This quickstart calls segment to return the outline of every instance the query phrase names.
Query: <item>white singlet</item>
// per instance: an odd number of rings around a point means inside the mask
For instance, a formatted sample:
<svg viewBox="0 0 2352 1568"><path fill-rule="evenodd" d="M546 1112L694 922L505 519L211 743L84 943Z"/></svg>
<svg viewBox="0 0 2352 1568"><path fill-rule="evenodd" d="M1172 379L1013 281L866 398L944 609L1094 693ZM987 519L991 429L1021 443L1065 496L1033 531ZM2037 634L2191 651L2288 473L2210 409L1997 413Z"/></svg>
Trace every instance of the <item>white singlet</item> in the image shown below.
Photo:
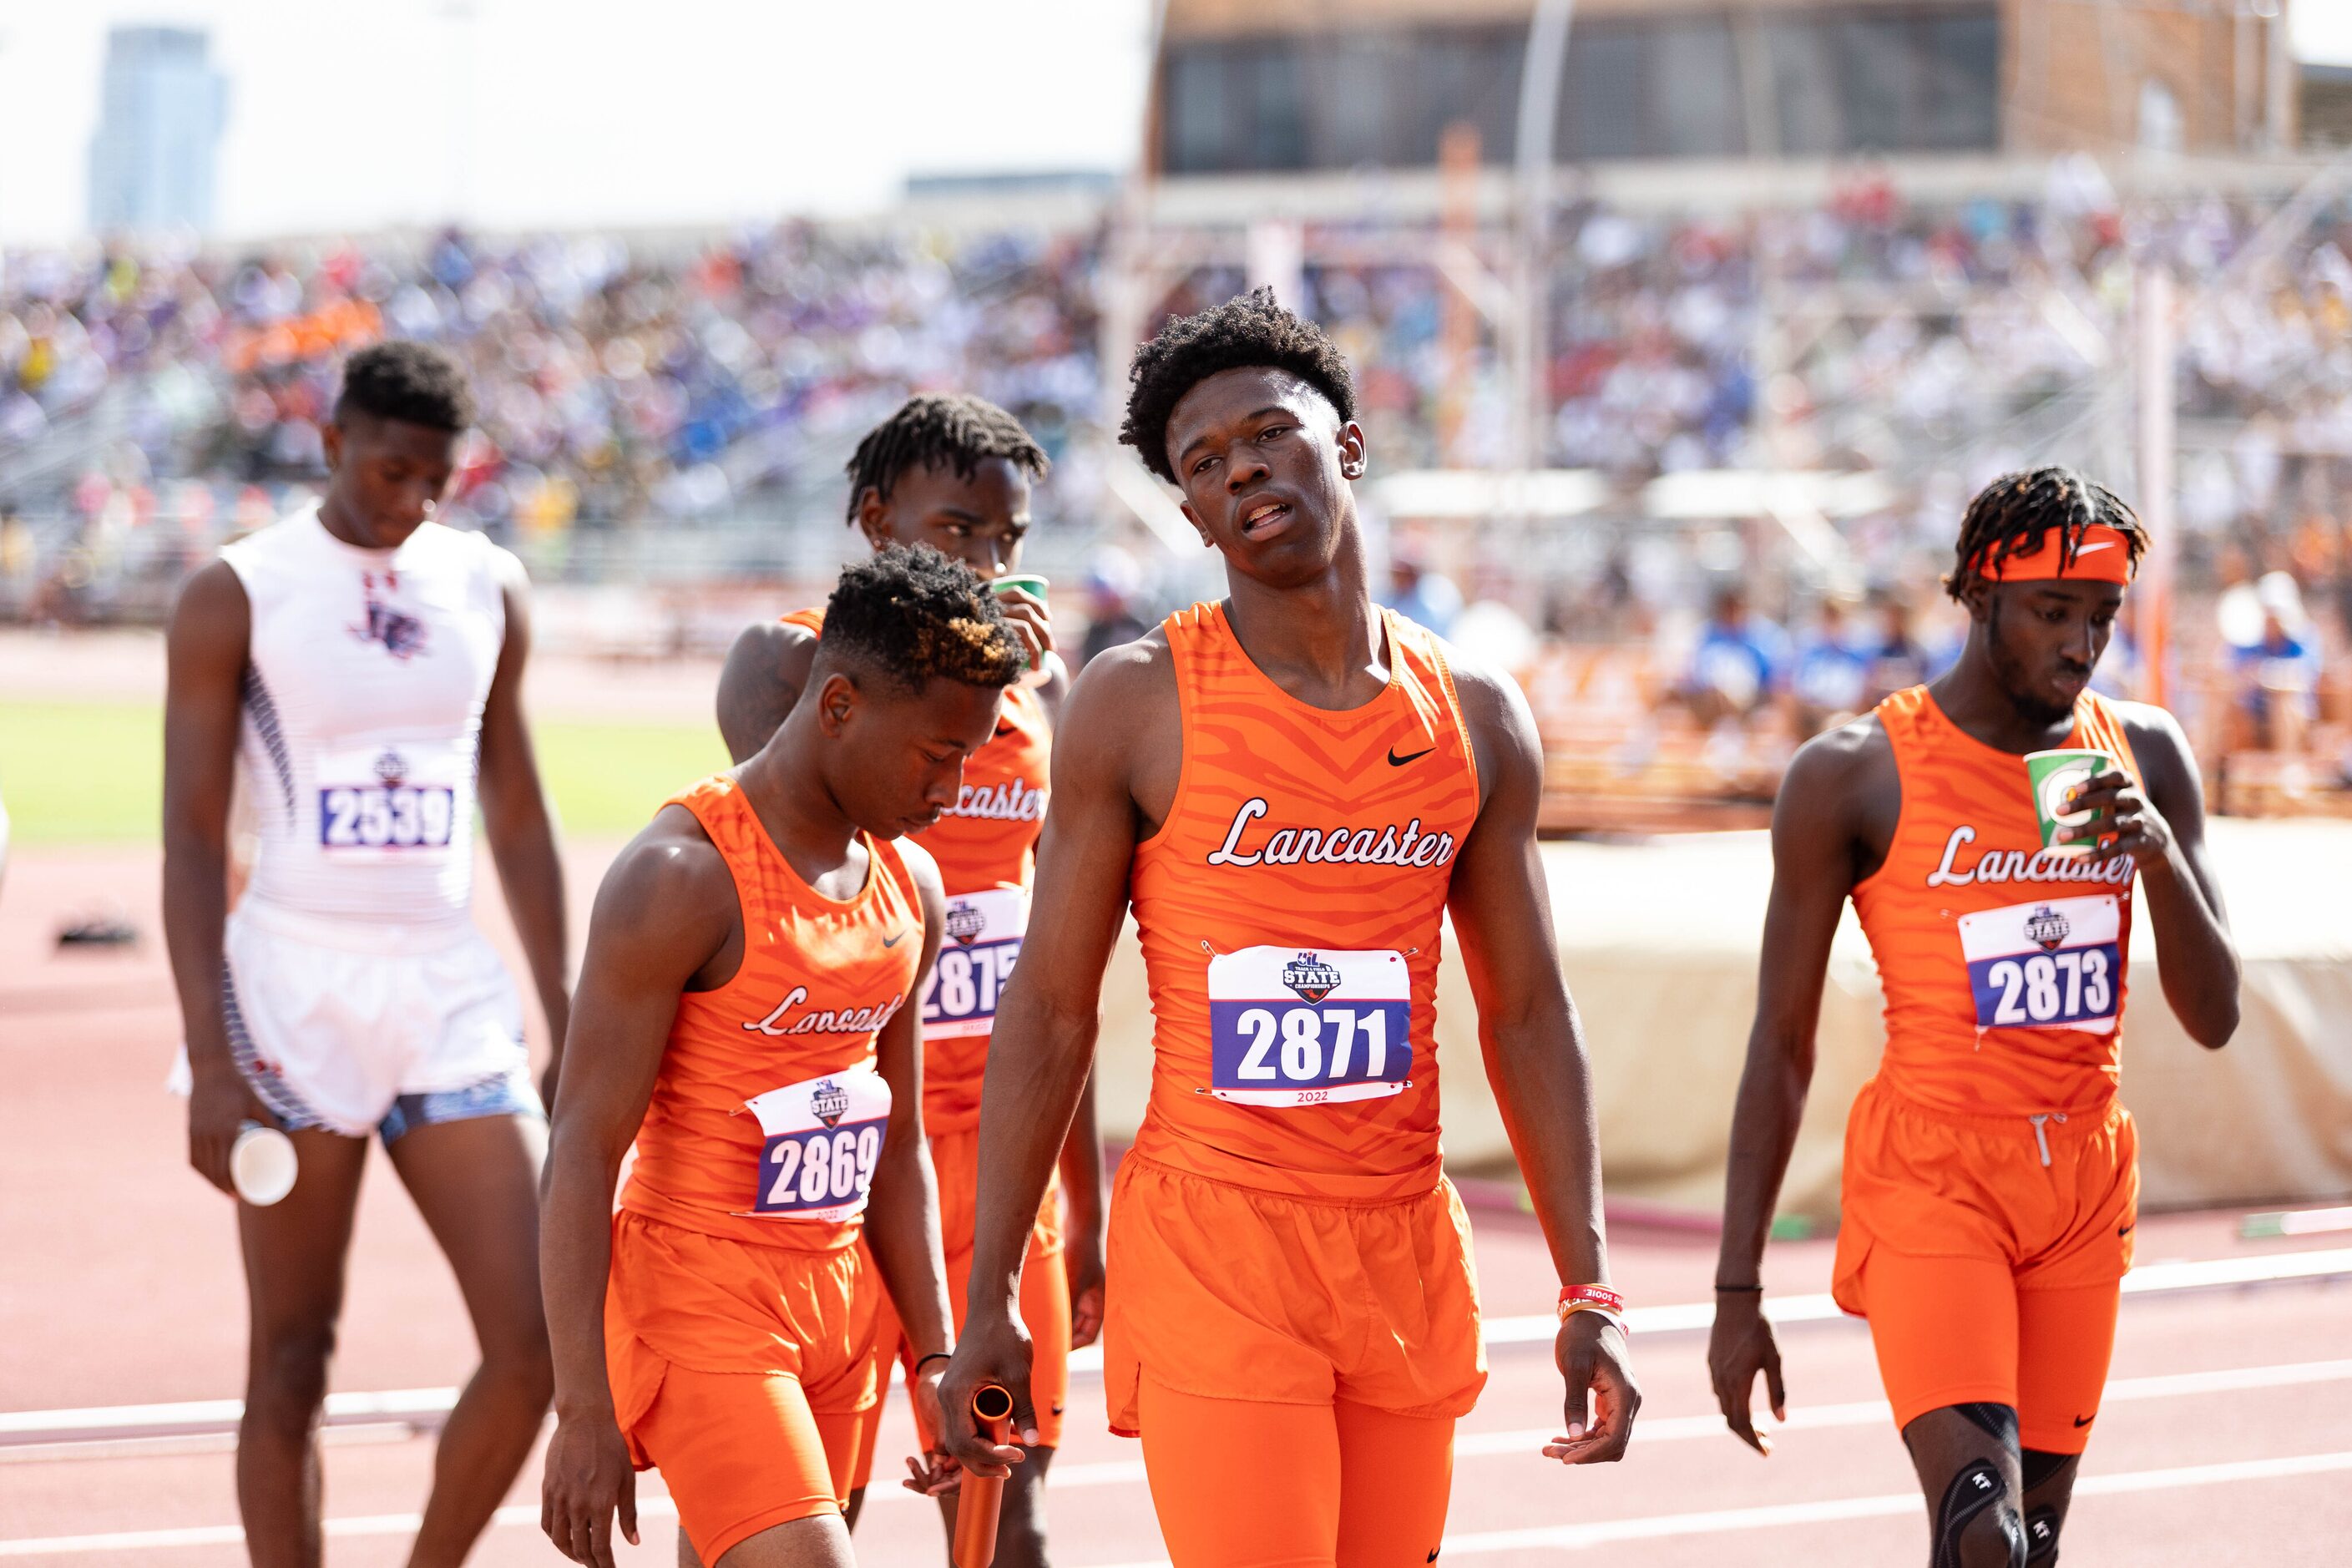
<svg viewBox="0 0 2352 1568"><path fill-rule="evenodd" d="M501 963L469 919L476 788L482 713L505 637L505 584L522 581L519 563L483 537L427 521L395 551L364 551L330 535L312 506L222 551L248 596L251 625L238 760L239 782L259 822L250 880L224 932L224 1020L234 1060L283 1125L394 1139L432 1121L537 1111L528 1078L519 996ZM173 1083L188 1083L184 1054Z"/></svg>
<svg viewBox="0 0 2352 1568"><path fill-rule="evenodd" d="M247 897L281 911L404 925L464 922L470 894L476 779L481 717L506 631L502 586L520 568L487 538L427 521L395 551L364 550L334 538L311 507L222 550L250 601L251 628L239 757L241 781L259 818L258 842Z"/></svg>

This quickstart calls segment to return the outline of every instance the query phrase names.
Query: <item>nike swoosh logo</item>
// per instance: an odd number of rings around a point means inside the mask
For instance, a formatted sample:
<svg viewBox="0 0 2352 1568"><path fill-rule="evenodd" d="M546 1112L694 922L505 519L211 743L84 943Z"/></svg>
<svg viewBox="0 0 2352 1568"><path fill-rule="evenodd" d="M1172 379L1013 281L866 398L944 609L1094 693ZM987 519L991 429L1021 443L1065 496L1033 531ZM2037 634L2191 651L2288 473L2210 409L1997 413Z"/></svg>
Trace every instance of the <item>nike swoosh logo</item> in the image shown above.
<svg viewBox="0 0 2352 1568"><path fill-rule="evenodd" d="M2114 547L2114 541L2102 541L2081 544L2076 551L2077 559L2082 554L2088 553Z"/></svg>
<svg viewBox="0 0 2352 1568"><path fill-rule="evenodd" d="M907 933L907 930L903 929L898 932L884 939L883 945L887 948L895 946Z"/></svg>
<svg viewBox="0 0 2352 1568"><path fill-rule="evenodd" d="M2095 1415L2089 1417L2079 1416L2074 1417L2074 1426L2077 1428L2088 1426L2095 1420Z"/></svg>
<svg viewBox="0 0 2352 1568"><path fill-rule="evenodd" d="M993 731L993 738L1003 738L1014 735L1019 732L1016 727L1006 721L1000 721Z"/></svg>
<svg viewBox="0 0 2352 1568"><path fill-rule="evenodd" d="M1433 745L1420 751L1400 757L1392 747L1388 750L1387 761L1390 766L1402 766L1419 758L1429 754L1436 749Z"/></svg>
<svg viewBox="0 0 2352 1568"><path fill-rule="evenodd" d="M1065 1412L1065 1407L1059 1404L1055 1404L1050 1406L1052 1414L1057 1417L1062 1415Z"/></svg>
<svg viewBox="0 0 2352 1568"><path fill-rule="evenodd" d="M2119 1228L2117 1234L2119 1238L2127 1236L2136 1226L2132 1224L2126 1224Z"/></svg>

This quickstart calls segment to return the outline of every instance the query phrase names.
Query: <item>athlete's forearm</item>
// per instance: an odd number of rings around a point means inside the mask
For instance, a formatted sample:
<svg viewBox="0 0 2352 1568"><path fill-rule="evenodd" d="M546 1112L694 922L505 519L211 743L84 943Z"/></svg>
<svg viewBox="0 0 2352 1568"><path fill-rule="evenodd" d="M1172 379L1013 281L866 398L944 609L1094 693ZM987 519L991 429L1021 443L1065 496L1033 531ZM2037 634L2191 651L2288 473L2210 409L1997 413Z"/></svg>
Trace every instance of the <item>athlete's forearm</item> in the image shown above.
<svg viewBox="0 0 2352 1568"><path fill-rule="evenodd" d="M560 1416L612 1415L613 1403L604 1342L604 1310L611 1261L612 1196L619 1171L619 1157L558 1121L549 1155L542 1197L540 1250L541 1280L556 1386L554 1405Z"/></svg>
<svg viewBox="0 0 2352 1568"><path fill-rule="evenodd" d="M1089 1076L1097 1021L1091 998L1084 1006L1055 1005L1022 984L1017 971L995 1024L983 1081L978 1142L979 1189L966 1332L982 1320L1008 1321L1017 1315L1021 1269L1032 1226Z"/></svg>
<svg viewBox="0 0 2352 1568"><path fill-rule="evenodd" d="M167 950L183 1016L184 1038L192 1072L234 1071L222 1006L225 927L227 910L227 855L225 831L210 834L183 825L167 825L163 880L163 911Z"/></svg>
<svg viewBox="0 0 2352 1568"><path fill-rule="evenodd" d="M1760 1021L1751 1039L1738 1093L1728 1155L1724 1219L1716 1283L1743 1286L1756 1284L1772 1215L1800 1126L1812 1068L1811 1046L1800 1051Z"/></svg>
<svg viewBox="0 0 2352 1568"><path fill-rule="evenodd" d="M2180 845L2173 844L2163 858L2141 866L2140 889L2159 957L2158 972L2166 999L2190 1037L2210 1049L2225 1046L2240 1021L2241 962L2228 930Z"/></svg>
<svg viewBox="0 0 2352 1568"><path fill-rule="evenodd" d="M1073 1229L1085 1234L1099 1235L1103 1220L1103 1162L1093 1077L1089 1069L1058 1157L1058 1168Z"/></svg>
<svg viewBox="0 0 2352 1568"><path fill-rule="evenodd" d="M484 818L494 864L550 1031L551 1060L561 1060L569 1016L568 920L562 864L549 811L533 776L527 798Z"/></svg>
<svg viewBox="0 0 2352 1568"><path fill-rule="evenodd" d="M1600 1156L1589 1062L1576 1010L1563 991L1555 1003L1539 1007L1524 1019L1488 1024L1482 1015L1482 1038L1489 1076L1530 1198L1562 1284L1607 1284L1610 1279L1601 1203Z"/></svg>
<svg viewBox="0 0 2352 1568"><path fill-rule="evenodd" d="M919 1356L948 1350L952 1337L934 1170L919 1119L909 1118L910 1131L891 1128L870 1191L866 1226L867 1246L908 1341Z"/></svg>

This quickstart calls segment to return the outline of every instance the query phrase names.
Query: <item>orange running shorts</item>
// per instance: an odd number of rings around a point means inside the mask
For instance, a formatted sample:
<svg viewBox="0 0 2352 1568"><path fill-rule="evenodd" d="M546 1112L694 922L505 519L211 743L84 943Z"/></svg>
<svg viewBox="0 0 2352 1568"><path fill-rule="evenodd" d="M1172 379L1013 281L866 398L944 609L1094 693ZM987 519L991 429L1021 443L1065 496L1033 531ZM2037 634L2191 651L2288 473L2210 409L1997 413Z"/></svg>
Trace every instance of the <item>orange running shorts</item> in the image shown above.
<svg viewBox="0 0 2352 1568"><path fill-rule="evenodd" d="M711 1564L740 1542L774 1525L841 1509L856 1463L861 1414L877 1403L871 1346L880 1290L856 1247L820 1253L747 1244L677 1227L625 1210L615 1214L605 1321L607 1363L619 1424L636 1468L659 1467L700 1561Z"/></svg>
<svg viewBox="0 0 2352 1568"><path fill-rule="evenodd" d="M2061 1117L1965 1117L1921 1107L1873 1080L1858 1095L1847 1128L1833 1295L1844 1310L1867 1317L1897 1426L1941 1406L1983 1401L2015 1407L2024 1447L2056 1453L2082 1452L2097 1413L2112 1349L2121 1279L2130 1267L2138 1189L2136 1129L2121 1105Z"/></svg>

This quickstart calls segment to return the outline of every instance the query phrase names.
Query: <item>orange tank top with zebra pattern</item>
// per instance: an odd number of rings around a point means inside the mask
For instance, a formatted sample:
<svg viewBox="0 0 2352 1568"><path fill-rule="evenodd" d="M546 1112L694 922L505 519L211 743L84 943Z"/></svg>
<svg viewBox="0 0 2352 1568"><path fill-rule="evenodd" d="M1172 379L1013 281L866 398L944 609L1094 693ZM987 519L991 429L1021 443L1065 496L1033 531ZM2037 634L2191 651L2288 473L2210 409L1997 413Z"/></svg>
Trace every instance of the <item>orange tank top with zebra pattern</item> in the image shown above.
<svg viewBox="0 0 2352 1568"><path fill-rule="evenodd" d="M2135 887L2128 858L2100 864L2043 850L2024 758L1971 738L1945 714L1924 686L1889 695L1874 710L1894 748L1901 787L1900 816L1885 863L1851 895L1881 973L1886 1040L1880 1079L1916 1103L1963 1116L2068 1114L2104 1108L2116 1093ZM2100 749L2137 779L2137 760L2113 705L2084 692L2064 748Z"/></svg>
<svg viewBox="0 0 2352 1568"><path fill-rule="evenodd" d="M914 992L922 943L922 902L914 877L898 846L861 835L869 858L865 886L850 900L835 900L812 888L784 859L731 773L719 773L672 799L690 810L730 868L745 941L738 972L721 986L681 995L635 1142L637 1157L621 1197L622 1207L677 1226L731 1239L807 1251L835 1251L855 1242L892 1100L877 1065L877 1035Z"/></svg>
<svg viewBox="0 0 2352 1568"><path fill-rule="evenodd" d="M971 1131L978 1125L981 1090L997 1002L1022 951L1034 858L1049 791L1051 725L1039 692L1025 683L1008 688L992 739L966 760L957 804L916 837L939 866L947 900L940 955L925 982L921 996L925 1068L923 1101L926 1132L933 1136ZM821 636L825 609L818 605L780 616L782 622Z"/></svg>
<svg viewBox="0 0 2352 1568"><path fill-rule="evenodd" d="M1167 821L1135 851L1131 889L1156 1023L1151 1100L1134 1151L1176 1170L1261 1189L1347 1201L1384 1201L1428 1192L1440 1178L1439 1104L1433 1032L1441 921L1455 858L1479 811L1475 761L1440 640L1412 622L1382 610L1391 680L1374 700L1346 712L1314 709L1285 692L1248 658L1220 605L1198 605L1165 621L1181 705L1181 773Z"/></svg>

